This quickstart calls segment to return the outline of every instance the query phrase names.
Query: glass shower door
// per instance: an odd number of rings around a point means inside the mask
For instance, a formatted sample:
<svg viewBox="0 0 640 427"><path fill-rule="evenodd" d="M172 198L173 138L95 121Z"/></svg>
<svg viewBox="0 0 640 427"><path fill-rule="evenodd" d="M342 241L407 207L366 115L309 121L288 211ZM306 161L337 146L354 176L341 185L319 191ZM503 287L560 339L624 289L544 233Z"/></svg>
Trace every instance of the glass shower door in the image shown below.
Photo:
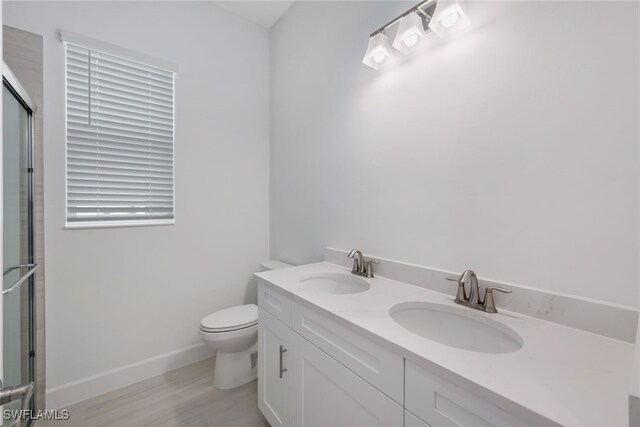
<svg viewBox="0 0 640 427"><path fill-rule="evenodd" d="M6 82L3 87L3 282L3 382L5 387L19 385L33 380L33 297L35 268L32 240L32 179L31 156L31 115L29 110L20 102ZM5 405L4 409L20 409L20 401Z"/></svg>

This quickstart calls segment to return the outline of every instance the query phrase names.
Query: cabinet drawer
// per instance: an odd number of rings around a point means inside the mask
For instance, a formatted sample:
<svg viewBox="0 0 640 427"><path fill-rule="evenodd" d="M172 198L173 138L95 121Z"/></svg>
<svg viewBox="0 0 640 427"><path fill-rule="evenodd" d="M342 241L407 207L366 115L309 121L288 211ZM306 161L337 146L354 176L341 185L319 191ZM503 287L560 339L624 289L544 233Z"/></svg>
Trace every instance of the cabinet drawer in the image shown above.
<svg viewBox="0 0 640 427"><path fill-rule="evenodd" d="M403 388L404 366L403 358L374 343L331 320L294 302L292 309L292 327L300 335L318 347L365 380L397 402L403 404Z"/></svg>
<svg viewBox="0 0 640 427"><path fill-rule="evenodd" d="M496 406L483 400L468 392L432 374L427 370L407 361L406 365L405 386L405 408L433 427L488 427L492 426L517 427L530 427L528 424Z"/></svg>
<svg viewBox="0 0 640 427"><path fill-rule="evenodd" d="M292 303L290 298L283 292L261 282L258 283L258 306L264 309L286 325L291 326L291 307Z"/></svg>

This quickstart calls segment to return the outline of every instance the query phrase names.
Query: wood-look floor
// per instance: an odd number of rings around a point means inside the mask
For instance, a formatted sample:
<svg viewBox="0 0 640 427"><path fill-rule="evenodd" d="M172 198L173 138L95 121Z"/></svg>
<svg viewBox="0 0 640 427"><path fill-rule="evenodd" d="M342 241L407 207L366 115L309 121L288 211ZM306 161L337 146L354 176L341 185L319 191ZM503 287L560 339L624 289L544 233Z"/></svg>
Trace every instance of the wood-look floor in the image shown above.
<svg viewBox="0 0 640 427"><path fill-rule="evenodd" d="M104 426L121 427L139 427L143 426L168 427L267 427L268 424L257 408L257 390L256 381L232 390L221 391L213 388L213 371L214 359L208 359L203 361L174 370L162 375L92 398L69 407L70 419L66 421L37 421L35 427L100 427Z"/></svg>

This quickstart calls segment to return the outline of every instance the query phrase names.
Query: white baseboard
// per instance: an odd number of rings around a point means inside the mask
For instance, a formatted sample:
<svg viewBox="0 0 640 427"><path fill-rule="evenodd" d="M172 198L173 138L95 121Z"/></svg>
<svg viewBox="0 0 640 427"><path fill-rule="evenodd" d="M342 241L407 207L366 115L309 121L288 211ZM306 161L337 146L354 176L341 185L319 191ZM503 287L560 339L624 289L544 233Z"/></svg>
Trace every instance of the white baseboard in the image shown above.
<svg viewBox="0 0 640 427"><path fill-rule="evenodd" d="M46 395L46 409L60 409L81 401L149 378L213 356L212 352L206 344L199 344L190 347L167 353L125 366L61 385L47 390Z"/></svg>

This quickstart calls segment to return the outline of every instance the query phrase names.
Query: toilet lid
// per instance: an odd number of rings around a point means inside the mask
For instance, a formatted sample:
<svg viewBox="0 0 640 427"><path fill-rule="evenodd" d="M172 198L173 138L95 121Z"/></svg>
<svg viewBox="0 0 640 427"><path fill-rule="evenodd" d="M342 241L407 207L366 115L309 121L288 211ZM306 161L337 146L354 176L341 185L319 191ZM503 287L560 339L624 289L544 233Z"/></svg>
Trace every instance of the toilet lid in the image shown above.
<svg viewBox="0 0 640 427"><path fill-rule="evenodd" d="M254 304L248 304L228 308L214 312L201 320L200 328L210 331L228 331L240 329L256 324L258 320L258 307Z"/></svg>

